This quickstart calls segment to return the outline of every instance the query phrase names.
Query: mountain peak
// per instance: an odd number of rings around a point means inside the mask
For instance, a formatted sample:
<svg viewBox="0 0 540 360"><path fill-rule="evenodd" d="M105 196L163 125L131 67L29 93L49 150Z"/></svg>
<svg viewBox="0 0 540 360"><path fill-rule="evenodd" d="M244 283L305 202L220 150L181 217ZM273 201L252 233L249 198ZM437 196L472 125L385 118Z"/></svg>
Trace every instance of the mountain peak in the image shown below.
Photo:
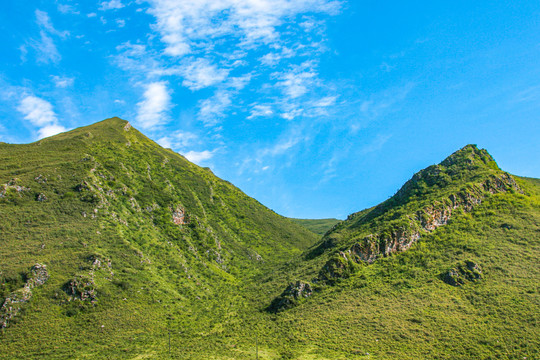
<svg viewBox="0 0 540 360"><path fill-rule="evenodd" d="M500 170L492 156L484 149L480 149L474 144L468 144L459 150L453 153L440 163L440 165L447 167L457 166L470 168L471 165L482 166L487 166L491 168L496 170Z"/></svg>

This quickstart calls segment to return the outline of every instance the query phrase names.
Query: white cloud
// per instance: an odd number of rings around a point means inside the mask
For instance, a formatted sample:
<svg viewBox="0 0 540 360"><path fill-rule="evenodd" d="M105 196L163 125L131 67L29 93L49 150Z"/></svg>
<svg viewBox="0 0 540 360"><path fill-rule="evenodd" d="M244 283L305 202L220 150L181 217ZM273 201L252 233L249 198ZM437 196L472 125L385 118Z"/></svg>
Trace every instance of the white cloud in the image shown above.
<svg viewBox="0 0 540 360"><path fill-rule="evenodd" d="M315 82L317 78L317 73L314 65L310 60L300 65L295 65L287 72L276 74L274 76L280 79L277 85L282 88L285 95L291 99L295 99L305 95Z"/></svg>
<svg viewBox="0 0 540 360"><path fill-rule="evenodd" d="M137 104L138 108L137 121L140 126L145 129L149 129L154 127L163 123L165 119L165 112L171 107L170 102L171 98L166 86L166 82L154 82L147 85L144 94L144 100Z"/></svg>
<svg viewBox="0 0 540 360"><path fill-rule="evenodd" d="M228 91L220 90L214 94L211 98L203 100L199 104L199 116L200 120L208 126L214 125L218 123L220 118L225 115L225 111L229 108L232 103L231 99L231 95Z"/></svg>
<svg viewBox="0 0 540 360"><path fill-rule="evenodd" d="M276 30L285 20L293 18L300 13L313 12L336 13L340 6L340 2L324 0L252 0L248 1L230 0L206 0L188 1L166 0L149 0L152 6L149 12L157 18L156 27L161 34L163 42L167 45L166 53L172 56L182 56L194 51L209 40L221 37L236 38L240 46L252 47L261 44L266 44L279 41L279 35Z"/></svg>
<svg viewBox="0 0 540 360"><path fill-rule="evenodd" d="M32 95L28 95L21 100L17 109L20 112L24 115L24 119L28 120L31 124L40 128L38 131L39 138L51 136L67 130L67 129L58 124L58 120L51 104L47 101Z"/></svg>
<svg viewBox="0 0 540 360"><path fill-rule="evenodd" d="M94 12L90 13L88 13L87 16L89 18L97 17L97 14Z"/></svg>
<svg viewBox="0 0 540 360"><path fill-rule="evenodd" d="M30 44L34 49L38 55L37 57L37 61L43 63L57 63L61 60L61 56L57 49L52 36L57 36L63 39L70 35L68 31L58 31L53 26L49 16L46 12L39 10L35 10L36 22L40 28L40 40L31 40Z"/></svg>
<svg viewBox="0 0 540 360"><path fill-rule="evenodd" d="M261 150L259 154L259 162L262 162L262 157L267 156L275 156L282 155L289 151L292 148L301 142L305 140L305 137L298 133L298 131L293 130L287 138L282 139L272 146Z"/></svg>
<svg viewBox="0 0 540 360"><path fill-rule="evenodd" d="M57 49L57 48L52 38L44 31L40 31L40 35L41 37L40 41L33 41L32 46L38 54L37 61L43 63L57 63L61 60L61 56Z"/></svg>
<svg viewBox="0 0 540 360"><path fill-rule="evenodd" d="M281 112L281 117L287 120L292 120L298 117L305 112L304 111L302 108L300 108L291 107L282 113Z"/></svg>
<svg viewBox="0 0 540 360"><path fill-rule="evenodd" d="M76 9L73 5L63 4L58 4L57 9L58 7L58 11L64 14L80 14L80 12L76 10Z"/></svg>
<svg viewBox="0 0 540 360"><path fill-rule="evenodd" d="M251 111L251 114L246 119L250 119L258 117L267 117L273 115L274 113L270 105L254 105Z"/></svg>
<svg viewBox="0 0 540 360"><path fill-rule="evenodd" d="M29 121L36 126L43 126L57 122L56 114L54 112L51 104L45 100L31 95L22 99L17 109L19 111L23 114L25 119Z"/></svg>
<svg viewBox="0 0 540 360"><path fill-rule="evenodd" d="M63 77L52 75L51 77L54 83L57 88L65 88L70 87L72 86L74 82L74 78L64 77Z"/></svg>
<svg viewBox="0 0 540 360"><path fill-rule="evenodd" d="M270 53L266 54L260 58L260 62L265 65L270 66L274 66L278 64L281 61L282 57L280 54L274 53Z"/></svg>
<svg viewBox="0 0 540 360"><path fill-rule="evenodd" d="M233 77L229 78L226 85L229 87L233 88L236 90L241 90L250 83L250 82L252 78L252 74L247 74L237 77Z"/></svg>
<svg viewBox="0 0 540 360"><path fill-rule="evenodd" d="M38 130L39 139L51 136L52 136L68 130L64 127L60 125L56 124L52 124L44 127Z"/></svg>
<svg viewBox="0 0 540 360"><path fill-rule="evenodd" d="M49 16L46 12L39 10L35 10L36 20L37 24L43 29L47 31L49 33L60 37L65 38L70 35L69 31L60 31L56 30L52 24L52 23Z"/></svg>
<svg viewBox="0 0 540 360"><path fill-rule="evenodd" d="M315 101L314 106L317 107L327 107L335 105L337 98L337 96L327 96Z"/></svg>
<svg viewBox="0 0 540 360"><path fill-rule="evenodd" d="M214 85L223 81L228 76L228 70L224 69L219 69L207 60L201 58L190 63L182 70L184 78L183 85L192 90L197 90Z"/></svg>
<svg viewBox="0 0 540 360"><path fill-rule="evenodd" d="M126 20L121 19L117 19L116 21L118 26L121 28L125 27L126 22L124 21Z"/></svg>
<svg viewBox="0 0 540 360"><path fill-rule="evenodd" d="M176 149L181 149L190 146L198 140L198 136L190 132L176 131L169 135L163 137L157 140L157 143L161 145L162 147Z"/></svg>
<svg viewBox="0 0 540 360"><path fill-rule="evenodd" d="M100 5L99 10L103 11L110 10L114 10L119 9L124 7L124 4L122 4L121 0L111 0L109 1L105 1L100 3Z"/></svg>
<svg viewBox="0 0 540 360"><path fill-rule="evenodd" d="M198 152L196 151L190 151L186 153L183 154L188 160L198 165L199 165L205 161L210 159L213 157L216 150L211 151L207 150L206 150Z"/></svg>

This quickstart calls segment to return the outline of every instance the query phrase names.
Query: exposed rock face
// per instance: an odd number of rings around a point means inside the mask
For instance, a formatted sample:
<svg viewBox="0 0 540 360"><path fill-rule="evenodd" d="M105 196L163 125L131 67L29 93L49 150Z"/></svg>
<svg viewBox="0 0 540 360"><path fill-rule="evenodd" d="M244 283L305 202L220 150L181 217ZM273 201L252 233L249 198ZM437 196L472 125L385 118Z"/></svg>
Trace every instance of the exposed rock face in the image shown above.
<svg viewBox="0 0 540 360"><path fill-rule="evenodd" d="M35 264L31 269L31 273L23 288L10 293L0 308L0 329L6 328L13 317L15 317L20 311L25 303L29 302L33 294L32 289L42 285L50 278L45 264Z"/></svg>
<svg viewBox="0 0 540 360"><path fill-rule="evenodd" d="M329 280L334 277L343 277L347 272L345 268L348 262L360 263L361 262L372 263L378 258L405 251L420 239L422 233L431 232L439 227L447 224L456 210L467 212L471 211L484 200L486 195L505 192L510 190L522 192L512 177L506 173L499 176L492 176L482 183L462 190L441 201L428 206L408 217L410 225L395 229L391 229L385 234L370 234L346 250L340 252L326 263L319 275L320 279Z"/></svg>
<svg viewBox="0 0 540 360"><path fill-rule="evenodd" d="M462 286L469 282L474 282L480 280L482 277L482 270L480 266L476 263L472 261L466 261L463 263L458 265L442 275L443 281L448 284L454 286Z"/></svg>
<svg viewBox="0 0 540 360"><path fill-rule="evenodd" d="M125 132L126 131L129 131L131 128L132 126L128 121L123 128Z"/></svg>
<svg viewBox="0 0 540 360"><path fill-rule="evenodd" d="M97 292L95 288L95 285L93 276L78 275L73 279L64 285L64 290L67 295L71 296L71 299L76 299L82 301L88 301L92 304L95 304L97 301Z"/></svg>
<svg viewBox="0 0 540 360"><path fill-rule="evenodd" d="M98 300L98 294L95 283L95 275L97 271L103 271L107 273L105 279L110 281L113 279L114 273L112 270L112 261L107 258L103 258L99 255L90 255L87 260L92 264L88 274L81 274L77 275L63 286L63 291L69 296L68 301L77 300L83 302L88 302L94 306Z"/></svg>
<svg viewBox="0 0 540 360"><path fill-rule="evenodd" d="M47 182L47 178L41 174L36 177L35 178L34 180L39 183L42 184L48 183Z"/></svg>
<svg viewBox="0 0 540 360"><path fill-rule="evenodd" d="M9 191L14 191L20 195L18 196L21 196L20 192L21 193L25 191L29 191L31 189L20 185L15 184L20 180L16 178L12 179L8 183L0 185L0 198L5 197L6 197Z"/></svg>
<svg viewBox="0 0 540 360"><path fill-rule="evenodd" d="M290 283L283 293L279 297L275 298L267 310L271 312L278 312L292 307L296 305L300 299L308 297L312 295L313 291L311 284L304 282L300 281L296 281L296 283Z"/></svg>
<svg viewBox="0 0 540 360"><path fill-rule="evenodd" d="M45 194L41 193L39 193L36 198L37 201L42 202L47 200L47 198Z"/></svg>
<svg viewBox="0 0 540 360"><path fill-rule="evenodd" d="M176 225L180 225L187 224L186 218L185 209L180 206L177 206L175 210L172 213L173 221Z"/></svg>

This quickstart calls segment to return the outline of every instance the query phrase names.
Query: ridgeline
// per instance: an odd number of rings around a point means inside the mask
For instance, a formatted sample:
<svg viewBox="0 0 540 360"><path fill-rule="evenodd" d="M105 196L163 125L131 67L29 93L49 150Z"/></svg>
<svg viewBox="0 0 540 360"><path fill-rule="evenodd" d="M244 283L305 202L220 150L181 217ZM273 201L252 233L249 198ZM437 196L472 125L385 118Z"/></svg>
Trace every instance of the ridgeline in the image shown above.
<svg viewBox="0 0 540 360"><path fill-rule="evenodd" d="M0 359L63 358L126 359L268 359L443 359L534 358L540 351L538 328L539 299L540 180L516 177L501 171L488 152L470 144L438 164L420 171L391 198L377 206L350 215L346 221L289 219L278 215L210 171L193 164L180 155L157 145L123 120L114 118L25 145L0 144L0 344Z"/></svg>

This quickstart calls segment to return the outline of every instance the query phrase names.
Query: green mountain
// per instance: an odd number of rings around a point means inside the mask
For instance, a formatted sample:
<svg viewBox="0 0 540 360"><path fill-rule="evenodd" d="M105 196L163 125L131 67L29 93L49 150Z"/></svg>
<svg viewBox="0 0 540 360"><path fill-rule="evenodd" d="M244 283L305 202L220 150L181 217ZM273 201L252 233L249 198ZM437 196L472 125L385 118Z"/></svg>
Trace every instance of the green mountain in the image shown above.
<svg viewBox="0 0 540 360"><path fill-rule="evenodd" d="M538 311L540 188L538 179L517 178L501 171L487 152L468 145L441 163L418 172L395 196L378 206L353 214L344 222L298 221L281 217L205 169L188 162L185 158L152 142L125 121L115 118L23 146L0 143L0 327L1 359L62 359L66 358L129 359L399 359L437 358L442 359L533 358L539 352ZM322 239L313 232L324 233Z"/></svg>
<svg viewBox="0 0 540 360"><path fill-rule="evenodd" d="M340 220L332 218L324 219L303 219L289 218L294 222L304 227L318 235L322 236L340 221Z"/></svg>
<svg viewBox="0 0 540 360"><path fill-rule="evenodd" d="M161 346L169 329L182 330L184 337L222 334L224 326L232 329L243 326L236 313L248 305L242 290L256 274L267 273L278 264L299 254L317 240L316 235L266 208L229 183L214 176L210 170L198 167L174 152L162 148L144 136L125 121L115 118L26 145L0 144L0 198L1 224L0 269L1 273L0 304L11 298L0 311L3 348L0 358L25 358L36 356L63 358L74 352L79 357L127 358L141 353L158 354L166 348ZM33 289L31 298L18 294L32 274L34 264L46 265L48 281Z"/></svg>

